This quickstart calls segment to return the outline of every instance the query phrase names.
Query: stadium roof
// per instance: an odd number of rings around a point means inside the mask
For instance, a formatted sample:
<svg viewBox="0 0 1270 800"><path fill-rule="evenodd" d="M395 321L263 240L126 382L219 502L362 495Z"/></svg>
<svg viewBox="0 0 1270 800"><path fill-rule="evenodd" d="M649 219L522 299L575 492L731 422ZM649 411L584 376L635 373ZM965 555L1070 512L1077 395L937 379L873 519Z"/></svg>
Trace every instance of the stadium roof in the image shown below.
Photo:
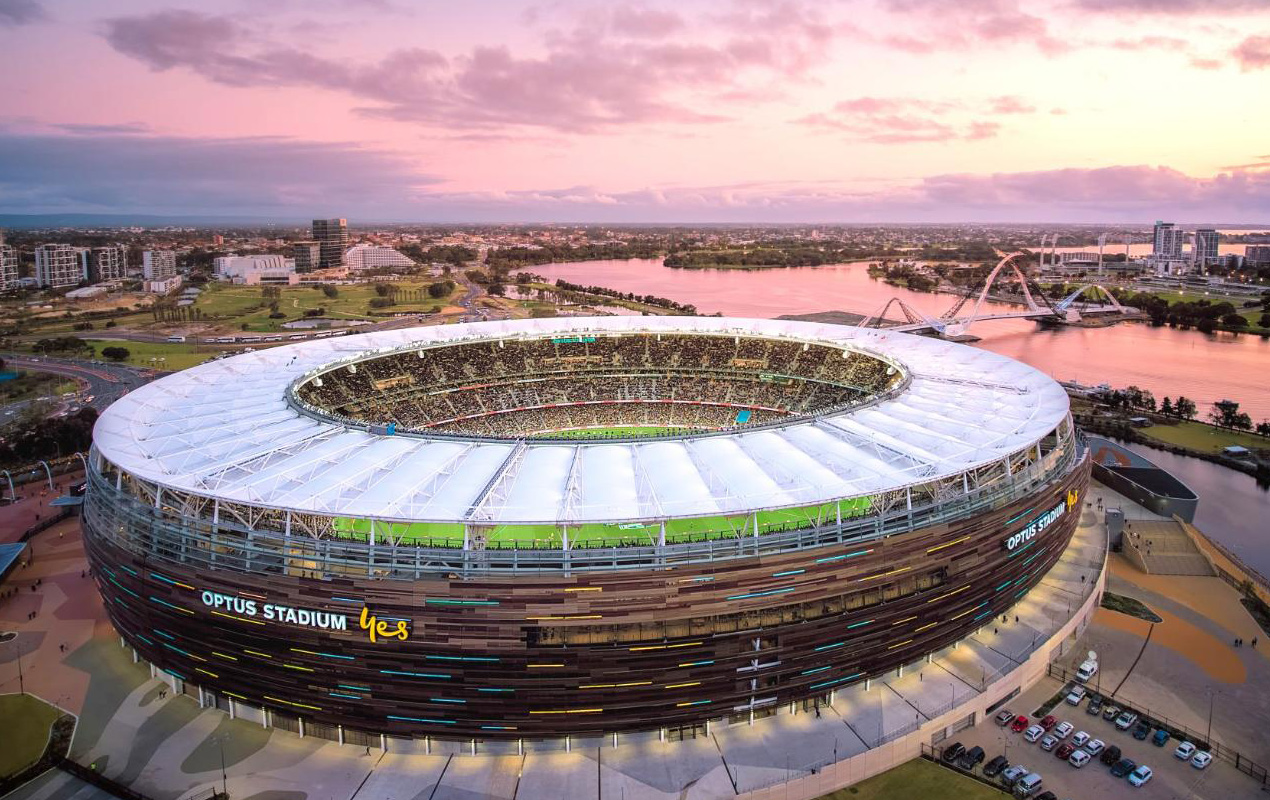
<svg viewBox="0 0 1270 800"><path fill-rule="evenodd" d="M131 392L106 410L93 435L98 450L119 468L168 487L234 502L334 516L427 522L582 523L741 513L772 508L806 506L895 489L962 472L1026 448L1053 430L1068 415L1068 397L1057 383L1032 367L982 349L901 333L795 321L680 317L600 317L488 322L394 330L317 340L240 355L182 371ZM712 436L639 442L465 440L423 435L378 435L308 415L286 401L291 383L333 362L414 346L503 338L624 332L682 332L791 338L870 352L902 365L911 381L898 395L867 406L779 426Z"/></svg>

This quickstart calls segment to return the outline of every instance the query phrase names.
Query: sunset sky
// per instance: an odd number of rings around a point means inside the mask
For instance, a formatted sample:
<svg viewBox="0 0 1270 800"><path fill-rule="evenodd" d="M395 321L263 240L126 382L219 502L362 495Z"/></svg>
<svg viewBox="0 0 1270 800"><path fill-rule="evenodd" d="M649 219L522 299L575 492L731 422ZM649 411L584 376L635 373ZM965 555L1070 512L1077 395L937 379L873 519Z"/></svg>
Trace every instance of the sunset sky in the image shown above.
<svg viewBox="0 0 1270 800"><path fill-rule="evenodd" d="M997 221L1270 223L1270 5L1264 0L892 0L605 2L482 0L233 0L0 0L0 213L128 213L275 217L345 216L355 221L867 222Z"/></svg>

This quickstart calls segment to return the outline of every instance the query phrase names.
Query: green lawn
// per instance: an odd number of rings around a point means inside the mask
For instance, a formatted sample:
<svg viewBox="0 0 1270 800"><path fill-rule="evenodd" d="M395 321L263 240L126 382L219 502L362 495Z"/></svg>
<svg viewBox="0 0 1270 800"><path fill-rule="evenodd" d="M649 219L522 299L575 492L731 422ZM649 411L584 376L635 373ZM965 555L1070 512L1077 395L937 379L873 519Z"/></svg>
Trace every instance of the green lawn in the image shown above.
<svg viewBox="0 0 1270 800"><path fill-rule="evenodd" d="M1182 422L1175 425L1158 424L1138 430L1146 437L1170 444L1206 452L1217 453L1227 446L1242 446L1250 448L1270 448L1270 440L1253 434L1222 429L1196 422Z"/></svg>
<svg viewBox="0 0 1270 800"><path fill-rule="evenodd" d="M642 437L673 435L683 433L684 429L667 427L618 426L620 427L594 428L561 431L540 435L544 437L571 439L582 439L611 438L615 436Z"/></svg>
<svg viewBox="0 0 1270 800"><path fill-rule="evenodd" d="M208 282L195 305L207 319L239 331L245 323L248 331L282 331L284 323L304 318L304 311L323 309L323 318L361 320L378 320L369 307L370 301L378 296L372 284L342 285L337 287L338 297L328 298L321 289L313 287L281 287L278 302L279 312L287 315L285 319L270 319L269 301L264 300L261 286L245 286ZM422 291L421 300L409 302L400 301L394 306L373 310L381 313L418 312L430 313L443 307L464 291L460 284L449 297L435 299L426 296L426 288L433 280L400 281L393 284L403 291Z"/></svg>
<svg viewBox="0 0 1270 800"><path fill-rule="evenodd" d="M35 762L43 752L47 743L51 726L62 713L32 695L14 694L0 695L0 719L6 722L0 726L0 777L6 777L15 773Z"/></svg>
<svg viewBox="0 0 1270 800"><path fill-rule="evenodd" d="M1009 795L922 758L918 758L854 785L823 796L820 800L935 800L1001 800Z"/></svg>
<svg viewBox="0 0 1270 800"><path fill-rule="evenodd" d="M139 342L127 340L105 340L87 339L88 343L96 348L97 358L110 363L100 355L103 348L112 346L126 348L130 353L130 357L124 362L135 366L161 368L170 371L181 370L203 363L217 354L219 350L214 347L201 349L189 344ZM164 358L162 365L158 362L151 363L150 358Z"/></svg>

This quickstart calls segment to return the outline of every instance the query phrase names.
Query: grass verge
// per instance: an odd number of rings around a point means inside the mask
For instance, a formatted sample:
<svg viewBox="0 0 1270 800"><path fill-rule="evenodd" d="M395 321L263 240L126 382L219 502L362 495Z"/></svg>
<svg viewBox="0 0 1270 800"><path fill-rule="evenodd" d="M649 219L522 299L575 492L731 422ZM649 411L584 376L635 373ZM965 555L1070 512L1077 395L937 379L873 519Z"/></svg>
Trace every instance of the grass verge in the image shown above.
<svg viewBox="0 0 1270 800"><path fill-rule="evenodd" d="M1154 623L1162 623L1162 618L1157 615L1147 606L1137 599L1105 591L1101 602L1101 606L1108 609Z"/></svg>
<svg viewBox="0 0 1270 800"><path fill-rule="evenodd" d="M8 777L20 771L36 761L45 750L52 724L62 714L57 709L29 694L0 694L0 719L5 720L5 724L0 726L0 778Z"/></svg>
<svg viewBox="0 0 1270 800"><path fill-rule="evenodd" d="M854 785L823 796L818 800L894 800L898 798L919 798L923 800L999 800L1005 796L1001 791L937 765L925 759L918 758Z"/></svg>

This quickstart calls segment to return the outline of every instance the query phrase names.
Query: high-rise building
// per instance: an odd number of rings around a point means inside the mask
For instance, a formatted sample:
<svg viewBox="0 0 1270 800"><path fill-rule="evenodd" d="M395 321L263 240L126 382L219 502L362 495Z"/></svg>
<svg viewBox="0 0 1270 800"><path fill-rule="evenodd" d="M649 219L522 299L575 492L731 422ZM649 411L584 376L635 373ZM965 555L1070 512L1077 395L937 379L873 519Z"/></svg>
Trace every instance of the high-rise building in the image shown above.
<svg viewBox="0 0 1270 800"><path fill-rule="evenodd" d="M296 271L301 273L313 271L321 267L321 245L319 241L307 240L294 242L292 246L292 257L295 263Z"/></svg>
<svg viewBox="0 0 1270 800"><path fill-rule="evenodd" d="M3 233L0 231L0 292L9 291L15 289L18 283L18 258L15 249L10 245L4 243Z"/></svg>
<svg viewBox="0 0 1270 800"><path fill-rule="evenodd" d="M320 244L320 257L319 266L323 269L332 268L341 266L344 253L348 245L347 220L340 218L335 219L316 219L312 221L312 238Z"/></svg>
<svg viewBox="0 0 1270 800"><path fill-rule="evenodd" d="M1246 247L1245 256L1245 264L1252 267L1270 266L1270 245L1250 245Z"/></svg>
<svg viewBox="0 0 1270 800"><path fill-rule="evenodd" d="M1219 259L1219 232L1214 229L1201 228L1196 230L1193 250L1195 263L1200 266L1206 266L1216 263Z"/></svg>
<svg viewBox="0 0 1270 800"><path fill-rule="evenodd" d="M143 275L146 281L160 280L177 274L175 251L166 251L148 250L143 252Z"/></svg>
<svg viewBox="0 0 1270 800"><path fill-rule="evenodd" d="M1158 260L1167 260L1178 259L1182 258L1183 242L1186 234L1173 223L1157 221L1154 227L1153 249L1152 254Z"/></svg>
<svg viewBox="0 0 1270 800"><path fill-rule="evenodd" d="M81 262L88 280L93 283L123 279L126 275L127 261L127 251L125 247L120 245L112 245L89 248L81 250Z"/></svg>
<svg viewBox="0 0 1270 800"><path fill-rule="evenodd" d="M66 244L44 244L35 248L35 276L40 286L53 288L74 287L87 277L80 249Z"/></svg>

